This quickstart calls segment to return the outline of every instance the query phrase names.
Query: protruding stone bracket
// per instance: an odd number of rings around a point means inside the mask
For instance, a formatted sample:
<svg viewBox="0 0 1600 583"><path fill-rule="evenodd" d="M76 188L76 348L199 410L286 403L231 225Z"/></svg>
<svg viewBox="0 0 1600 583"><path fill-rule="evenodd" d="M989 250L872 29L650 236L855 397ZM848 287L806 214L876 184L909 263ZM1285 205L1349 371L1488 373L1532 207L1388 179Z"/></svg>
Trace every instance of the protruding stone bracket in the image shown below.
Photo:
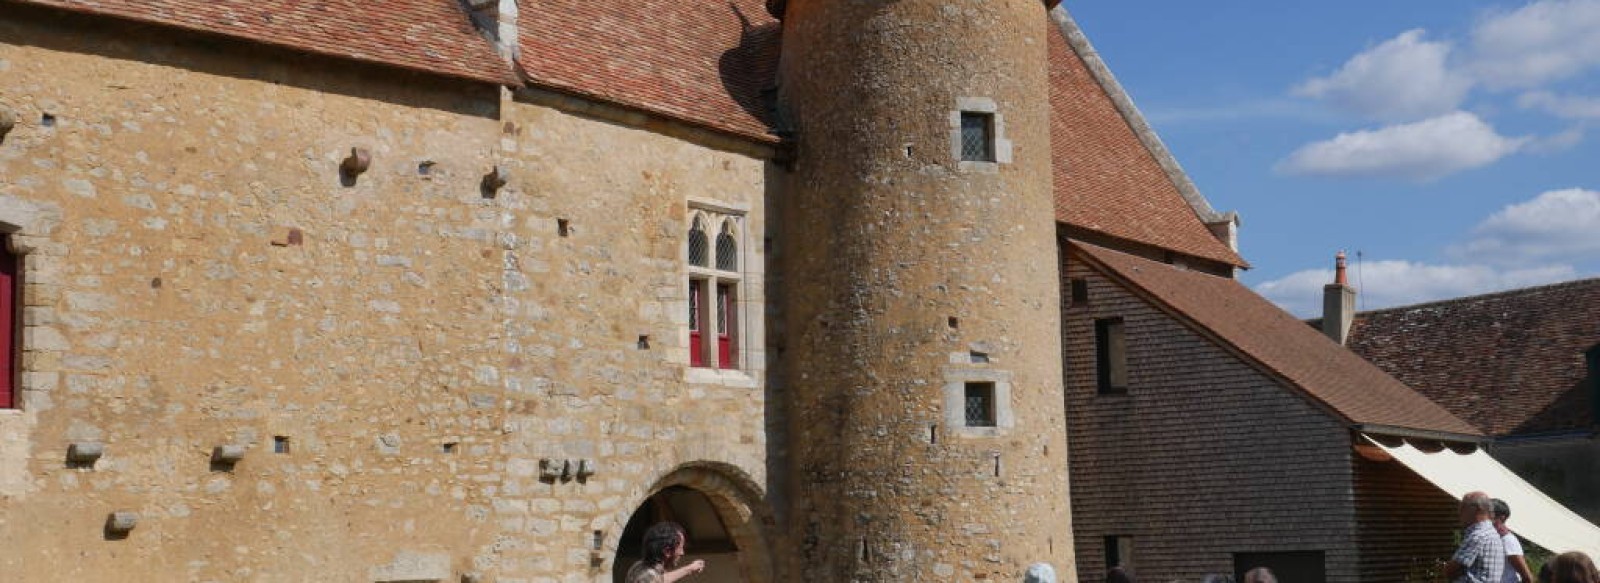
<svg viewBox="0 0 1600 583"><path fill-rule="evenodd" d="M66 457L67 464L77 467L92 467L104 454L104 445L97 442L75 442L68 446Z"/></svg>
<svg viewBox="0 0 1600 583"><path fill-rule="evenodd" d="M217 445L213 449L211 459L211 463L214 469L232 469L245 455L246 449L243 445L231 444Z"/></svg>
<svg viewBox="0 0 1600 583"><path fill-rule="evenodd" d="M124 539L137 525L140 518L137 513L130 511L115 511L108 515L104 528L104 534L107 539Z"/></svg>
<svg viewBox="0 0 1600 583"><path fill-rule="evenodd" d="M340 169L341 178L346 186L353 186L357 177L365 172L370 168L371 160L371 154L366 148L358 147L353 147L350 154L341 162Z"/></svg>

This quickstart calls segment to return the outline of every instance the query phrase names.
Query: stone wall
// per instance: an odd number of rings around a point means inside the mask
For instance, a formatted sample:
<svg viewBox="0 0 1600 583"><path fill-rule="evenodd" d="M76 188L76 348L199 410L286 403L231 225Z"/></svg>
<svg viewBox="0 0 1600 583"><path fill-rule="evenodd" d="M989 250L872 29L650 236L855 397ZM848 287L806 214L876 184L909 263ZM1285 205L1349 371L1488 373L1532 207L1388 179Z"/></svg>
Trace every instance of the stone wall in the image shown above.
<svg viewBox="0 0 1600 583"><path fill-rule="evenodd" d="M785 384L792 430L793 537L806 581L1019 581L1028 565L1043 561L1072 572L1061 388L1048 94L1045 49L1050 24L1038 0L861 2L809 0L786 3L780 97L797 137L793 173L783 204L784 222L805 233L783 239ZM961 156L962 114L973 116L994 137L978 156ZM964 401L969 382L975 395L989 390L992 418L968 425Z"/></svg>
<svg viewBox="0 0 1600 583"><path fill-rule="evenodd" d="M1108 535L1132 537L1132 568L1142 581L1195 580L1205 573L1232 573L1234 552L1325 551L1328 582L1358 582L1348 431L1337 420L1163 310L1079 260L1068 257L1063 288L1072 277L1087 280L1088 302L1084 305L1063 305L1066 402L1075 537L1080 581L1103 580L1106 566L1103 542ZM1126 342L1128 385L1126 395L1099 395L1096 382L1095 318L1123 317Z"/></svg>
<svg viewBox="0 0 1600 583"><path fill-rule="evenodd" d="M510 99L498 88L331 62L206 37L9 7L0 28L0 101L23 121L0 145L0 222L27 256L21 409L0 412L0 569L11 581L291 581L454 580L473 572L493 581L609 581L611 554L631 511L655 489L679 483L707 491L744 550L748 580L766 580L766 415L762 238L768 166L761 160ZM683 240L690 201L720 204L746 212L745 371L697 378L686 371ZM106 455L92 464L67 464L66 449L74 442L103 443ZM110 511L138 512L140 523L124 539L102 529ZM544 466L592 459L593 476L541 477ZM210 463L211 449L222 444L244 445L247 455L233 468ZM342 177L339 166L355 146L370 151L370 169ZM506 188L485 191L482 178L497 164L511 173Z"/></svg>

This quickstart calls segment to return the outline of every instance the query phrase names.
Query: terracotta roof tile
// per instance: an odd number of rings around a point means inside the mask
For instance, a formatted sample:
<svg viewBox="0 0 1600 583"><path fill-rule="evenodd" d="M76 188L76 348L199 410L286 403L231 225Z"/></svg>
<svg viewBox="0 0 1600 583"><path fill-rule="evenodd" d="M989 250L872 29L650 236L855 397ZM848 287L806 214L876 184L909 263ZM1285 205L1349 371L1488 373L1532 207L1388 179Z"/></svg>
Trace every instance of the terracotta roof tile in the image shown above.
<svg viewBox="0 0 1600 583"><path fill-rule="evenodd" d="M1075 242L1070 248L1168 309L1281 377L1353 423L1469 435L1482 434L1471 425L1302 322L1233 279L1183 269L1094 246Z"/></svg>
<svg viewBox="0 0 1600 583"><path fill-rule="evenodd" d="M779 53L780 25L765 11L764 0L531 0L519 6L521 67L533 84L634 107L668 117L767 142L778 141L770 130L766 89L772 85Z"/></svg>
<svg viewBox="0 0 1600 583"><path fill-rule="evenodd" d="M454 0L390 0L380 3L351 0L9 0L229 36L300 51L386 65L452 77L502 84L519 82L486 39L477 34L463 8Z"/></svg>
<svg viewBox="0 0 1600 583"><path fill-rule="evenodd" d="M1052 149L1055 160L1055 193L1058 219L1069 225L1115 237L1238 266L1246 265L1241 257L1213 235L1139 138L1112 100L1062 34L1051 34L1049 42Z"/></svg>
<svg viewBox="0 0 1600 583"><path fill-rule="evenodd" d="M1600 343L1600 278L1360 313L1352 327L1349 348L1487 433L1500 435L1594 428L1596 424L1592 392L1598 379L1586 380L1585 352Z"/></svg>

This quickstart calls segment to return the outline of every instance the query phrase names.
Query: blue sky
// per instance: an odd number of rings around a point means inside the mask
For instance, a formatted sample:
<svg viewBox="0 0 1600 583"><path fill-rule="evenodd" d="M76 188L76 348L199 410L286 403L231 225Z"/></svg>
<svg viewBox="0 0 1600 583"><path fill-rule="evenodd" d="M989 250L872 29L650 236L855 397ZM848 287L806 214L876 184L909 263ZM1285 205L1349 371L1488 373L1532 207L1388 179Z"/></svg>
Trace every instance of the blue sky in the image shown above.
<svg viewBox="0 0 1600 583"><path fill-rule="evenodd" d="M1135 102L1216 209L1242 214L1241 250L1254 266L1241 280L1297 315L1310 316L1320 309L1321 286L1332 279L1333 254L1347 249L1363 310L1600 275L1600 0L1476 1L1209 2L1079 0L1065 4Z"/></svg>

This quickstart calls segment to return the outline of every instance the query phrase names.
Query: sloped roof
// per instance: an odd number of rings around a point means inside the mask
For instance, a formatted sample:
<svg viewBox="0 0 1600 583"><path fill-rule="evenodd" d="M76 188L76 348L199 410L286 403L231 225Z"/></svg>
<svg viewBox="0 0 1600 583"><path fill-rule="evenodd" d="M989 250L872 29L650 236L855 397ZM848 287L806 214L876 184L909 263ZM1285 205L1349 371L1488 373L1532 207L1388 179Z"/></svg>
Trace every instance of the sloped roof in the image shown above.
<svg viewBox="0 0 1600 583"><path fill-rule="evenodd" d="M1238 254L1210 233L1201 214L1214 214L1144 121L1061 7L1057 7L1052 13L1059 34L1049 34L1050 100L1053 106L1051 125L1055 191L1058 220L1079 228L1237 266L1248 266Z"/></svg>
<svg viewBox="0 0 1600 583"><path fill-rule="evenodd" d="M768 118L769 100L762 93L772 86L779 54L780 25L765 9L763 0L686 1L682 0L537 0L519 5L520 65L531 84L620 104L774 144Z"/></svg>
<svg viewBox="0 0 1600 583"><path fill-rule="evenodd" d="M1070 249L1202 332L1234 349L1354 424L1466 435L1481 435L1473 426L1300 321L1235 280L1185 269L1074 241Z"/></svg>
<svg viewBox="0 0 1600 583"><path fill-rule="evenodd" d="M500 84L519 83L512 71L487 40L478 34L457 0L388 0L378 3L355 0L0 0L0 6L7 2L40 5L241 38L283 48L453 77Z"/></svg>
<svg viewBox="0 0 1600 583"><path fill-rule="evenodd" d="M1600 344L1600 278L1360 313L1356 317L1347 343L1350 349L1490 435L1501 435L1592 428L1596 423L1587 376L1584 352Z"/></svg>

